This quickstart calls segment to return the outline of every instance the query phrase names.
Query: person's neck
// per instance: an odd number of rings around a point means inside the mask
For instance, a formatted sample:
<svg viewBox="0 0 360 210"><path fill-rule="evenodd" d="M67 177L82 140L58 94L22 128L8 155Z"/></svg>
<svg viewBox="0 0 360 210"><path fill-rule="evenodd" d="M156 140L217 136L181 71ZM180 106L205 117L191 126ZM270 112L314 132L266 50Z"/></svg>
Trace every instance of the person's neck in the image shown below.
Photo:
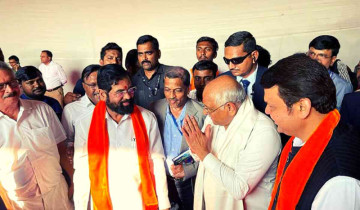
<svg viewBox="0 0 360 210"><path fill-rule="evenodd" d="M311 111L312 113L307 118L302 120L303 121L300 127L301 128L297 133L296 137L300 138L303 142L306 142L318 127L323 120L326 116L328 114L322 114L314 110L314 108L313 107Z"/></svg>
<svg viewBox="0 0 360 210"><path fill-rule="evenodd" d="M107 107L107 111L112 119L118 124L121 120L124 115L122 115L112 110Z"/></svg>
<svg viewBox="0 0 360 210"><path fill-rule="evenodd" d="M46 63L43 64L48 65L52 62L50 61Z"/></svg>
<svg viewBox="0 0 360 210"><path fill-rule="evenodd" d="M144 70L144 73L147 78L150 79L156 71L159 66L159 63L154 69L148 70Z"/></svg>
<svg viewBox="0 0 360 210"><path fill-rule="evenodd" d="M16 121L20 110L20 106L19 101L18 103L12 104L11 105L4 107L6 106L0 106L0 111L4 114L11 118L12 119Z"/></svg>
<svg viewBox="0 0 360 210"><path fill-rule="evenodd" d="M183 106L179 107L169 107L170 111L172 114L176 119L180 116L183 109L186 103L186 101Z"/></svg>

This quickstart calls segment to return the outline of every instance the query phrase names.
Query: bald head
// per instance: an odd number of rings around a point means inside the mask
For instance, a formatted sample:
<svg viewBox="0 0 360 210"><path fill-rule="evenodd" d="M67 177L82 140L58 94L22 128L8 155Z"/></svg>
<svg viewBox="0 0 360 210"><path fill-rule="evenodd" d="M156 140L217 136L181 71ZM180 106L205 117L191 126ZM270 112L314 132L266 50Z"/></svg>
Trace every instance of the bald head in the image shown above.
<svg viewBox="0 0 360 210"><path fill-rule="evenodd" d="M216 105L221 105L227 102L232 102L240 105L244 100L245 100L246 96L245 92L241 85L233 78L230 76L225 75L223 76L217 77L217 78L213 80L207 85L205 87L203 94L203 100L205 101L209 101L209 100L213 101Z"/></svg>

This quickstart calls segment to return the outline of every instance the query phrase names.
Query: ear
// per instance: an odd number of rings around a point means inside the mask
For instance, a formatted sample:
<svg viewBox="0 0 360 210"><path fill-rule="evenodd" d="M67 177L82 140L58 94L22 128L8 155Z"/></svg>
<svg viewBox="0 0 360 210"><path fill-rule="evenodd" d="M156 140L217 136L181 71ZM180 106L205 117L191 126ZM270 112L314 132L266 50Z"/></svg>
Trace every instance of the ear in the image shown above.
<svg viewBox="0 0 360 210"><path fill-rule="evenodd" d="M105 101L107 100L107 96L106 91L105 91L101 89L99 89L99 92L100 100Z"/></svg>
<svg viewBox="0 0 360 210"><path fill-rule="evenodd" d="M215 59L217 56L217 52L215 50L213 59Z"/></svg>
<svg viewBox="0 0 360 210"><path fill-rule="evenodd" d="M254 50L251 55L253 62L253 63L257 63L258 58L259 54L260 53L256 50Z"/></svg>
<svg viewBox="0 0 360 210"><path fill-rule="evenodd" d="M230 114L228 115L235 116L237 112L237 108L236 104L232 103L233 102L229 102L225 105L225 109L227 109L229 113Z"/></svg>
<svg viewBox="0 0 360 210"><path fill-rule="evenodd" d="M104 61L101 59L100 58L99 63L102 67L104 65Z"/></svg>
<svg viewBox="0 0 360 210"><path fill-rule="evenodd" d="M332 67L335 62L337 58L337 56L332 56L331 59L330 67L331 65Z"/></svg>
<svg viewBox="0 0 360 210"><path fill-rule="evenodd" d="M311 107L312 109L311 104L311 102L309 98L303 98L298 101L300 102L297 102L297 106L296 109L298 109L298 112L301 119L305 119L310 115Z"/></svg>

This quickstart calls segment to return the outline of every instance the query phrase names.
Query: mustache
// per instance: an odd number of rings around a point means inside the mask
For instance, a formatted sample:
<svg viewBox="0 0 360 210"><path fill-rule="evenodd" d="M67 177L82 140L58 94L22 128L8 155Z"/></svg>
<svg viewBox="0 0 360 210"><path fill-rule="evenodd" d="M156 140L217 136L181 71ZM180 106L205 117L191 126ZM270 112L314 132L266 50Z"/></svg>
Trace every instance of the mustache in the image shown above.
<svg viewBox="0 0 360 210"><path fill-rule="evenodd" d="M10 98L8 97L13 97L17 95L16 92L11 92L13 93L10 93L6 95L3 96L3 99Z"/></svg>
<svg viewBox="0 0 360 210"><path fill-rule="evenodd" d="M151 62L146 60L145 60L140 63L142 64L147 63L151 64Z"/></svg>
<svg viewBox="0 0 360 210"><path fill-rule="evenodd" d="M33 89L33 92L38 91L42 91L46 89L44 88L41 87Z"/></svg>
<svg viewBox="0 0 360 210"><path fill-rule="evenodd" d="M233 69L229 69L231 70L229 71L240 70L236 68L231 68Z"/></svg>

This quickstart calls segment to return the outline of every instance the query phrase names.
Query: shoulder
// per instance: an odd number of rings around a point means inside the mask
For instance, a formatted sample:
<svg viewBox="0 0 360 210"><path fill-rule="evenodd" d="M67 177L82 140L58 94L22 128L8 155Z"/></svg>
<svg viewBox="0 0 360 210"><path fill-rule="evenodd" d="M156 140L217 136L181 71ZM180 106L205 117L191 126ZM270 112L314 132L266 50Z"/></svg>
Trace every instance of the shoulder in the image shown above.
<svg viewBox="0 0 360 210"><path fill-rule="evenodd" d="M155 117L154 113L140 106L137 106L145 122L146 124L146 122L150 122L154 120L156 121L156 117Z"/></svg>
<svg viewBox="0 0 360 210"><path fill-rule="evenodd" d="M149 110L153 111L154 112L165 111L164 109L166 109L167 101L164 97L163 99L157 100L152 103L151 104Z"/></svg>
<svg viewBox="0 0 360 210"><path fill-rule="evenodd" d="M231 72L229 69L228 71L224 72L217 76L219 77L225 75L231 76L231 77L235 78L235 77Z"/></svg>
<svg viewBox="0 0 360 210"><path fill-rule="evenodd" d="M260 73L261 75L268 70L267 68L260 65L258 65L258 70L257 70L259 75Z"/></svg>
<svg viewBox="0 0 360 210"><path fill-rule="evenodd" d="M278 136L278 134L276 126L274 123L268 116L261 112L257 110L256 110L258 115L254 126L254 132L259 133L263 133L267 132L268 133L272 133L276 136Z"/></svg>
<svg viewBox="0 0 360 210"><path fill-rule="evenodd" d="M194 108L198 111L202 113L203 109L203 107L201 103L196 100L189 98L188 99Z"/></svg>

